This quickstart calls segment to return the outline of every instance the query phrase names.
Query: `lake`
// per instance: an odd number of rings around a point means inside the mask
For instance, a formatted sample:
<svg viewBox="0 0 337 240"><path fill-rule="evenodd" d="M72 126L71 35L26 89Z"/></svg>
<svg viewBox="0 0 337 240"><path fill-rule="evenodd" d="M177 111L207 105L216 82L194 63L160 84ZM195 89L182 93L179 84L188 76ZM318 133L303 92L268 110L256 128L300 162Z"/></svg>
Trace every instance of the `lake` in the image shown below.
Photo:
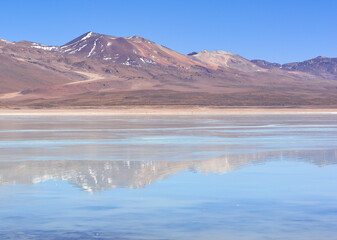
<svg viewBox="0 0 337 240"><path fill-rule="evenodd" d="M241 114L243 115L170 116L0 116L0 239L185 239L217 239L240 240L282 239L328 240L337 239L337 114L257 114Z"/></svg>

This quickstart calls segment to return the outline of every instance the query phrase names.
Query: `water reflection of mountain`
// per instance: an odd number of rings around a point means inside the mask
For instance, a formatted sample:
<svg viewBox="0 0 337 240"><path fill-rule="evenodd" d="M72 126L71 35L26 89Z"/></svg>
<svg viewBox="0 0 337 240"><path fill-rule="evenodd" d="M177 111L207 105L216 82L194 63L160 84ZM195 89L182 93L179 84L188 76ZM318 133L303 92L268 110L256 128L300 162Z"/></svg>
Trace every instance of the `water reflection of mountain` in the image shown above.
<svg viewBox="0 0 337 240"><path fill-rule="evenodd" d="M207 173L224 173L236 170L244 166L276 160L288 159L294 161L302 161L311 163L319 166L323 166L337 163L337 150L313 150L307 151L303 150L299 151L292 151L262 152L247 154L226 155L219 157L206 160L192 161L73 161L75 160L67 161L58 160L52 161L35 161L13 162L0 162L0 185L17 184L33 184L49 180L63 180L79 186L85 190L90 191L99 191L121 187L134 188L141 188L157 180L163 179L172 174L185 170Z"/></svg>

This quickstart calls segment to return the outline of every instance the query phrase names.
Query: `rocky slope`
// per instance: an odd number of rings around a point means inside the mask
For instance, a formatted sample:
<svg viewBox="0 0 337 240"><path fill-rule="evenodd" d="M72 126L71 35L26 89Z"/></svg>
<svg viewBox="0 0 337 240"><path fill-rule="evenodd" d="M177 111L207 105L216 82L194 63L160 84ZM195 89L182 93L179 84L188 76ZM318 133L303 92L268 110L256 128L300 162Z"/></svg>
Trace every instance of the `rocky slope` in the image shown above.
<svg viewBox="0 0 337 240"><path fill-rule="evenodd" d="M282 69L290 71L298 71L310 73L319 76L329 79L330 78L336 79L337 81L337 58L331 58L323 57L319 56L319 57L305 61L301 62L292 63L284 64L282 65Z"/></svg>
<svg viewBox="0 0 337 240"><path fill-rule="evenodd" d="M252 72L259 71L263 70L255 64L244 58L236 54L230 53L231 52L221 51L219 50L211 52L206 50L200 51L202 52L196 53L196 52L188 54L191 58L203 63L210 67L216 68L216 69L220 68L224 68L235 69L239 71L248 72Z"/></svg>
<svg viewBox="0 0 337 240"><path fill-rule="evenodd" d="M263 60L251 60L251 62L258 66L262 68L269 69L278 68L282 68L282 65L278 63L273 63Z"/></svg>

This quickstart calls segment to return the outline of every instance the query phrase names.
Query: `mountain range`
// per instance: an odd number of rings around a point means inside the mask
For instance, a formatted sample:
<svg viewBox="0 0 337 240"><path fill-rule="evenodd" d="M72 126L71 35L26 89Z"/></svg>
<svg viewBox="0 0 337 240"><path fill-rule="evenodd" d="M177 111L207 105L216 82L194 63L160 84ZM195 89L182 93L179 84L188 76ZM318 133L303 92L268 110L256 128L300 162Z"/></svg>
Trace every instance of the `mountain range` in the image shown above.
<svg viewBox="0 0 337 240"><path fill-rule="evenodd" d="M181 106L268 106L283 107L303 106L337 107L337 58L318 57L307 61L285 64L271 63L264 60L249 60L236 54L219 50L211 52L206 50L185 55L141 37L137 36L129 37L115 37L96 33L88 32L61 46L49 46L29 41L11 42L0 40L0 107L58 107L71 106L82 107L137 106L141 105L154 106L166 106L170 105Z"/></svg>

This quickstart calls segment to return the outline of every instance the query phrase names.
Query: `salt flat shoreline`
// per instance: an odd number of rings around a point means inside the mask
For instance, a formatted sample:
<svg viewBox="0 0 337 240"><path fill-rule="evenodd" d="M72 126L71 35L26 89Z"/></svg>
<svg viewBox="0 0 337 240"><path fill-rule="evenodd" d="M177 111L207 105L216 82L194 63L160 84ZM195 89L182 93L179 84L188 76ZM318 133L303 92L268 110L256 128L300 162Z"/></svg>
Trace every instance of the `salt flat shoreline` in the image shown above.
<svg viewBox="0 0 337 240"><path fill-rule="evenodd" d="M0 109L0 116L12 115L23 116L45 116L55 116L59 115L66 116L74 116L78 115L82 116L91 115L151 115L227 115L236 114L234 115L247 114L253 115L256 114L337 114L337 109L326 109L292 108L245 108L201 108L174 108L170 109L162 108L126 108L104 109L100 108L94 109L24 109Z"/></svg>

